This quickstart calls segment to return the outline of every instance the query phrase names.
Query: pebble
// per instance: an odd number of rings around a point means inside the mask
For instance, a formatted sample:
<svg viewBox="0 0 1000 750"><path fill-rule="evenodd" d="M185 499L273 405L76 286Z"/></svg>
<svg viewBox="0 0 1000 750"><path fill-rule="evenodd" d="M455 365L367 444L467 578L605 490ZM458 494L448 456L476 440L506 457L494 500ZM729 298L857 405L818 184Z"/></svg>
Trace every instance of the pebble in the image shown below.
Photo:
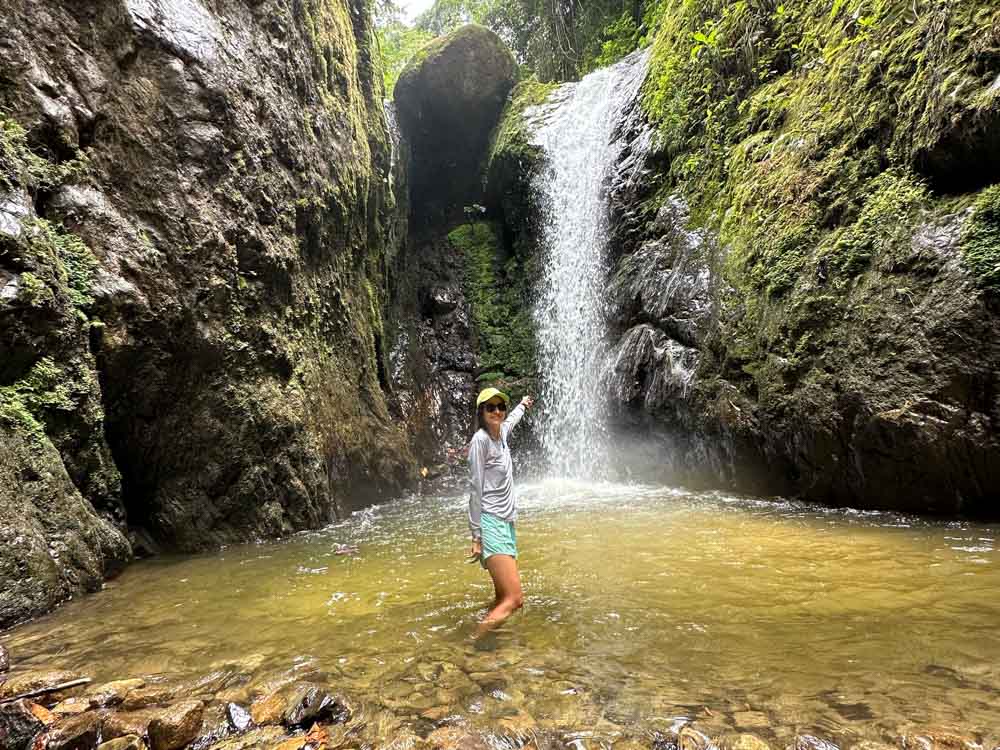
<svg viewBox="0 0 1000 750"><path fill-rule="evenodd" d="M2 645L0 645L0 673L4 673L9 670L10 662L10 658L8 649Z"/></svg>

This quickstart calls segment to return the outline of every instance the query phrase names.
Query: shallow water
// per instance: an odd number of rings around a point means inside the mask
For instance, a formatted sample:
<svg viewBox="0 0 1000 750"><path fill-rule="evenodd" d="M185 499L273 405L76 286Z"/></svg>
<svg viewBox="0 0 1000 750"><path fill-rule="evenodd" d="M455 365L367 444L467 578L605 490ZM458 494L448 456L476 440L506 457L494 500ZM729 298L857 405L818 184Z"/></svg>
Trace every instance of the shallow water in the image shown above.
<svg viewBox="0 0 1000 750"><path fill-rule="evenodd" d="M277 543L233 547L202 556L138 562L101 591L2 636L21 667L80 669L99 680L147 674L200 675L230 662L258 675L295 666L330 671L347 690L408 716L439 707L485 727L507 722L612 735L624 728L661 729L685 715L710 734L742 729L776 741L804 731L846 744L859 738L891 740L907 728L934 725L991 733L1000 725L1000 563L996 549L999 527L962 522L937 523L893 514L837 511L796 504L656 487L550 482L522 487L518 531L526 607L483 648L474 648L469 636L493 593L486 572L464 562L466 532L461 497L416 497L357 513L344 523ZM357 545L357 554L336 554L341 545Z"/></svg>

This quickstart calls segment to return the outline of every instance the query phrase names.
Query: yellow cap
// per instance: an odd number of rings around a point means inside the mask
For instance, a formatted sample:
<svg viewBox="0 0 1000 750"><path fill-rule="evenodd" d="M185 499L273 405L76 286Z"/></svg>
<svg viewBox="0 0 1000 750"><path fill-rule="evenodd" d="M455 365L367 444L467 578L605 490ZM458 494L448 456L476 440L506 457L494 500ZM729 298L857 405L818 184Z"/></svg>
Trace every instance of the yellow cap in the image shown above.
<svg viewBox="0 0 1000 750"><path fill-rule="evenodd" d="M484 403L496 396L500 396L509 408L510 403L510 399L506 394L495 388L491 387L483 390L478 394L476 405L477 409Z"/></svg>

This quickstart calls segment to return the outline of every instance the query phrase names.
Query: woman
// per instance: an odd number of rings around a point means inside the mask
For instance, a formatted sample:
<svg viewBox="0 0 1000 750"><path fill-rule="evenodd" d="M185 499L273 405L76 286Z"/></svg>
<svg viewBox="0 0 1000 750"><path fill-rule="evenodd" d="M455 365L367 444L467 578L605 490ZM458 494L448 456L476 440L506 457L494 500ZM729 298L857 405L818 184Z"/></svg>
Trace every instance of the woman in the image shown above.
<svg viewBox="0 0 1000 750"><path fill-rule="evenodd" d="M513 485L512 466L507 437L534 402L530 396L524 397L518 406L508 413L510 401L508 396L495 388L486 388L477 397L477 430L469 446L470 493L469 502L469 524L472 537L471 557L479 560L492 576L496 599L479 629L480 634L493 628L522 606L523 598L520 579L516 561L517 554L514 524L516 520L516 503Z"/></svg>

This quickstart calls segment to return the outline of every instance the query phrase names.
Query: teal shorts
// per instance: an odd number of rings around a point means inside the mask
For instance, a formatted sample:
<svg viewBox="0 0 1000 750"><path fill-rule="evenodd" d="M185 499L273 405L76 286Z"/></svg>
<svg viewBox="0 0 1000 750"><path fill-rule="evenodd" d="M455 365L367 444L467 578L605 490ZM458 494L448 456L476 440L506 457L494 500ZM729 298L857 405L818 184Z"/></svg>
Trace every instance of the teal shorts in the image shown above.
<svg viewBox="0 0 1000 750"><path fill-rule="evenodd" d="M516 535L514 524L488 513L483 512L480 519L482 546L481 564L485 569L487 560L491 555L502 554L517 558Z"/></svg>

